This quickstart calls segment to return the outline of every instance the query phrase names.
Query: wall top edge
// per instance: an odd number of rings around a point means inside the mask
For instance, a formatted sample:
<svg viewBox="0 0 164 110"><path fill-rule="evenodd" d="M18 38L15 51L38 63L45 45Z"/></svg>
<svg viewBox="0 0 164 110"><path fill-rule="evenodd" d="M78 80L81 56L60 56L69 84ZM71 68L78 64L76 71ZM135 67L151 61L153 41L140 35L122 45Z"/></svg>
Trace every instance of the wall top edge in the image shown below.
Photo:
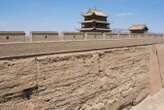
<svg viewBox="0 0 164 110"><path fill-rule="evenodd" d="M25 32L23 31L0 31L0 35L9 35L7 34L12 35L25 35Z"/></svg>

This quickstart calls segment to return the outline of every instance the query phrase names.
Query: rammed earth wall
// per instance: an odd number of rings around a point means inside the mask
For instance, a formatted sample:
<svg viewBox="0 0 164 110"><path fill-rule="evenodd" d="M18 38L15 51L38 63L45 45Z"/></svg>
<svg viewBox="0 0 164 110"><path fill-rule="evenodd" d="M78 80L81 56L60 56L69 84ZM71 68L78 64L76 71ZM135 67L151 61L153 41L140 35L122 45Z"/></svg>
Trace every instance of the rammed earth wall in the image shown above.
<svg viewBox="0 0 164 110"><path fill-rule="evenodd" d="M23 32L0 32L0 43L9 43L18 42L16 43L21 42L26 42L25 35L25 33Z"/></svg>
<svg viewBox="0 0 164 110"><path fill-rule="evenodd" d="M5 32L0 32L0 43L19 43L17 42L25 43L34 42L32 43L39 42L52 42L63 41L67 41L88 40L98 40L107 39L105 40L112 39L127 39L144 38L164 38L164 35L156 34L139 34L121 33L109 33L91 32L86 33L78 32L64 32L60 33L52 31L34 31L29 34L31 35L25 35L25 32L11 32L6 31L8 32L3 31Z"/></svg>
<svg viewBox="0 0 164 110"><path fill-rule="evenodd" d="M27 58L11 59L0 59L0 106L1 110L21 110L19 109L28 110L95 110L130 110L131 107L136 105L139 103L149 95L157 92L161 87L161 80L159 64L159 60L157 56L157 52L156 46L161 47L158 45L149 45L145 46L138 46L110 49L97 50L85 52L69 53L54 55L36 56ZM163 55L160 52L158 55ZM164 48L161 44L162 48Z"/></svg>

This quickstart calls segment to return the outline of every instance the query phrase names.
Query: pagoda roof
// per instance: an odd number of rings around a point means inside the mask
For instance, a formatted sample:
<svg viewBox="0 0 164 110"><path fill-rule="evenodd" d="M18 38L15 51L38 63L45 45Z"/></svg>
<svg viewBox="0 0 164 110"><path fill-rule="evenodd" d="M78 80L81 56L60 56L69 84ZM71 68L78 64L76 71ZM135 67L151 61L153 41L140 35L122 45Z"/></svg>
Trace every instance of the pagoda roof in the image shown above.
<svg viewBox="0 0 164 110"><path fill-rule="evenodd" d="M129 29L130 31L141 30L148 30L148 27L144 24L135 24L137 25L132 25Z"/></svg>
<svg viewBox="0 0 164 110"><path fill-rule="evenodd" d="M94 15L94 14L98 16L107 17L107 15L101 11L96 9L88 9L90 10L86 13L82 14L82 16L90 16Z"/></svg>

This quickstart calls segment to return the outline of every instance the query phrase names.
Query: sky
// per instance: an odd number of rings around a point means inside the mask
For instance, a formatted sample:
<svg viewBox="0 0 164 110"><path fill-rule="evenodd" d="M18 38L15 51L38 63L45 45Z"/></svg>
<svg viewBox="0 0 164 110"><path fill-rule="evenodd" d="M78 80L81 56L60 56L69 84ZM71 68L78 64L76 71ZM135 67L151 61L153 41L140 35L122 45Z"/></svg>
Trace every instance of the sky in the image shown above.
<svg viewBox="0 0 164 110"><path fill-rule="evenodd" d="M133 24L146 24L149 28L151 32L158 33L164 33L164 0L0 0L0 31L27 31L25 32L34 31L60 31L58 32L67 31L77 31L80 27L80 23L83 19L84 18L80 15L83 13L87 12L89 8L95 8L99 10L101 10L106 13L109 17L108 19L111 24L111 28L114 29L126 29Z"/></svg>

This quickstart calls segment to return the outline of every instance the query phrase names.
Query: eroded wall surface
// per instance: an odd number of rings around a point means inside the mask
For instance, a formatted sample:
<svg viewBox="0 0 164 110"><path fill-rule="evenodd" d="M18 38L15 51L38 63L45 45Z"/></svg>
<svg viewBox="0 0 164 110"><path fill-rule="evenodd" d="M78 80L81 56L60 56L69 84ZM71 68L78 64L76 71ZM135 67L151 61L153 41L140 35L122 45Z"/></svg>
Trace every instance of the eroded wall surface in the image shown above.
<svg viewBox="0 0 164 110"><path fill-rule="evenodd" d="M152 71L150 64L156 59L151 57L156 55L156 53L151 45L149 46L132 47L124 48L112 49L96 51L67 54L53 55L20 59L4 60L0 60L0 106L1 110L68 110L130 110L131 107L136 105L144 99L151 93L150 84L150 75ZM159 75L159 73L155 73L153 74Z"/></svg>
<svg viewBox="0 0 164 110"><path fill-rule="evenodd" d="M158 44L154 46L156 48L157 52L156 54L157 54L159 66L160 71L161 75L162 85L164 88L164 44Z"/></svg>

